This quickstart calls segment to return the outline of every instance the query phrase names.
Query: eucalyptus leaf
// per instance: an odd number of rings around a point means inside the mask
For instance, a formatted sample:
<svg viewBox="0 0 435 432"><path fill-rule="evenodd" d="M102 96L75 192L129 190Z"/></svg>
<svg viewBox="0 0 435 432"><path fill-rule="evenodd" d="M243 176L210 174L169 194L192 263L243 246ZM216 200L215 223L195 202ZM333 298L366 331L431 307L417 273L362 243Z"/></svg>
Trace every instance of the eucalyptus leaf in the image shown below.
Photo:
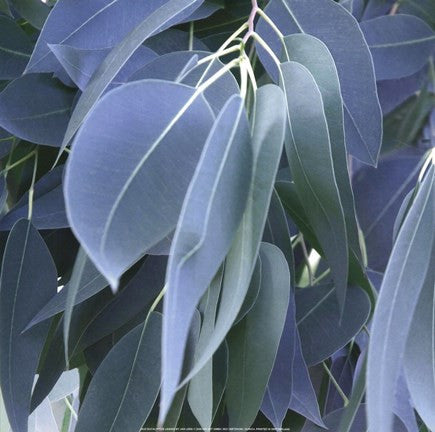
<svg viewBox="0 0 435 432"><path fill-rule="evenodd" d="M432 271L429 266L432 259L434 240L434 168L432 165L427 173L414 201L407 215L396 240L385 274L373 319L369 348L367 378L368 428L376 427L388 432L392 429L392 417L394 389L399 373L400 364L405 352L406 339L412 322L412 317L428 272ZM406 270L412 268L412 273Z"/></svg>
<svg viewBox="0 0 435 432"><path fill-rule="evenodd" d="M42 29L47 18L50 12L49 6L44 2L40 0L10 0L13 7L24 19L31 23L34 27L38 29Z"/></svg>
<svg viewBox="0 0 435 432"><path fill-rule="evenodd" d="M199 159L202 148L213 122L213 115L203 97L187 86L158 80L145 80L127 84L109 92L91 113L77 137L67 165L65 180L65 195L67 215L74 232L97 267L115 288L118 284L119 278L123 272L174 229L187 188ZM99 190L98 197L93 193L94 187ZM194 126L195 134L187 134ZM122 169L119 165L121 155L123 159ZM176 152L182 149L182 156ZM104 137L100 130L105 130Z"/></svg>
<svg viewBox="0 0 435 432"><path fill-rule="evenodd" d="M282 85L286 95L288 115L288 123L290 130L286 143L286 150L297 193L304 207L309 220L315 231L330 266L336 287L337 298L342 311L346 296L348 273L348 240L343 208L337 184L332 158L331 143L320 90L313 77L306 67L297 62L287 62L281 66L282 74Z"/></svg>
<svg viewBox="0 0 435 432"><path fill-rule="evenodd" d="M282 252L275 246L264 242L260 248L261 272L261 285L259 295L255 304L251 310L243 320L235 326L228 336L229 354L229 374L226 394L230 428L250 428L254 421L264 396L269 378L273 368L286 318L290 291L290 274L287 262ZM269 319L273 315L273 320Z"/></svg>
<svg viewBox="0 0 435 432"><path fill-rule="evenodd" d="M39 144L59 147L69 121L75 92L65 87L58 81L45 74L29 74L18 78L10 83L0 94L0 126L17 137Z"/></svg>
<svg viewBox="0 0 435 432"><path fill-rule="evenodd" d="M382 16L361 23L361 28L372 53L376 74L376 79L381 80L396 79L408 76L420 70L428 60L435 48L435 33L423 20L411 15L398 14Z"/></svg>
<svg viewBox="0 0 435 432"><path fill-rule="evenodd" d="M8 238L2 264L0 296L0 380L6 410L12 429L17 432L27 432L28 417L30 413L30 402L34 379L40 357L49 328L49 323L41 324L28 333L22 333L26 325L32 317L44 304L57 289L57 277L55 265L43 240L28 220L20 220L14 226Z"/></svg>
<svg viewBox="0 0 435 432"><path fill-rule="evenodd" d="M160 386L160 374L161 358L160 348L161 314L153 313L145 323L140 325L134 329L118 342L110 352L98 369L91 383L82 406L76 428L77 432L97 431L105 432L109 430L127 432L134 432L140 429L145 422L157 397Z"/></svg>
<svg viewBox="0 0 435 432"><path fill-rule="evenodd" d="M162 386L160 412L160 421L164 419L180 379L185 343L189 325L195 308L231 247L232 240L242 218L247 198L246 193L250 183L252 166L251 138L242 99L238 96L233 96L226 104L219 115L210 133L184 201L171 249L167 273L167 282L168 288L164 304L164 319L162 339Z"/></svg>
<svg viewBox="0 0 435 432"><path fill-rule="evenodd" d="M294 33L305 33L313 35L325 43L335 60L340 81L345 113L345 134L348 151L354 156L366 163L376 165L380 147L382 135L381 113L376 90L372 58L367 44L356 20L347 10L332 0L272 0L264 10L285 36ZM280 40L264 20L260 20L257 26L257 30L277 55L281 56L282 46ZM278 77L276 67L265 52L260 50L259 55L268 72L274 77ZM354 78L358 73L358 79Z"/></svg>

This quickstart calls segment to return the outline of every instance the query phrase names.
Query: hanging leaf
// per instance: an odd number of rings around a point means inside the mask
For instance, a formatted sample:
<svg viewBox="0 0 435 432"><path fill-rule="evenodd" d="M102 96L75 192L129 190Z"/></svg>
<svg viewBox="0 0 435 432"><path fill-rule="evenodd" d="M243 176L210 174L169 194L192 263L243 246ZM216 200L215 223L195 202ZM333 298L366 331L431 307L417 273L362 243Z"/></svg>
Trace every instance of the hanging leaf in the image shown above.
<svg viewBox="0 0 435 432"><path fill-rule="evenodd" d="M135 432L139 430L145 422L152 408L157 397L160 385L160 348L161 314L153 313L145 323L138 326L120 340L110 352L98 369L92 380L81 408L76 428L76 432L103 431Z"/></svg>
<svg viewBox="0 0 435 432"><path fill-rule="evenodd" d="M225 271L221 294L219 311L216 319L214 332L210 337L206 346L198 355L194 367L184 379L182 384L187 382L206 365L208 361L223 343L228 332L237 318L246 297L257 259L258 252L267 216L267 212L273 189L273 185L282 152L285 120L285 106L282 92L276 85L268 85L259 89L256 96L252 145L254 155L253 172L246 209L230 250L225 262Z"/></svg>
<svg viewBox="0 0 435 432"><path fill-rule="evenodd" d="M49 6L44 2L40 0L10 0L13 7L18 13L34 27L38 29L42 29L47 18L49 14L50 10Z"/></svg>
<svg viewBox="0 0 435 432"><path fill-rule="evenodd" d="M422 20L414 16L401 14L382 16L361 23L361 29L369 46L372 55L376 73L376 79L381 80L396 79L408 76L420 70L428 60L435 47L435 34L431 28Z"/></svg>
<svg viewBox="0 0 435 432"><path fill-rule="evenodd" d="M327 121L331 146L330 150L333 162L333 169L343 209L346 225L346 229L350 249L358 260L362 261L356 217L354 199L349 177L344 132L344 122L341 91L339 79L333 57L324 43L314 37L304 34L294 34L285 38L285 43L293 61L300 63L308 69L313 76L321 93L325 115Z"/></svg>
<svg viewBox="0 0 435 432"><path fill-rule="evenodd" d="M268 381L273 368L286 317L290 288L290 275L287 263L283 254L276 246L264 242L260 248L261 272L261 284L259 296L253 308L241 322L235 326L228 336L229 354L229 373L226 396L230 428L250 428L254 421L262 402ZM273 315L273 320L269 318Z"/></svg>
<svg viewBox="0 0 435 432"><path fill-rule="evenodd" d="M80 127L82 123L99 98L129 59L145 40L155 33L160 32L173 25L187 16L201 4L203 0L159 0L160 7L148 16L129 33L116 46L109 54L94 74L86 90L80 98L73 113L61 147L62 151L68 145ZM149 7L149 2L141 4L147 8ZM116 4L120 5L119 0Z"/></svg>
<svg viewBox="0 0 435 432"><path fill-rule="evenodd" d="M75 140L74 148L68 162L65 179L65 195L67 214L73 230L100 271L109 281L113 288L117 286L120 275L147 251L170 233L174 229L185 194L213 120L213 115L203 97L187 86L163 81L147 80L128 84L109 92L92 112ZM119 157L123 158L122 168L119 164ZM98 196L92 192L96 189L100 190ZM187 132L195 129L194 135Z"/></svg>
<svg viewBox="0 0 435 432"><path fill-rule="evenodd" d="M39 360L49 328L49 323L41 324L28 333L22 333L25 327L35 313L46 303L57 287L57 276L54 264L45 243L29 221L21 220L14 226L9 236L3 259L1 275L0 308L0 380L4 401L10 424L14 432L27 432L28 417L30 413L30 402L34 379Z"/></svg>
<svg viewBox="0 0 435 432"><path fill-rule="evenodd" d="M30 74L18 78L10 83L0 94L0 126L17 137L39 144L57 147L61 144L69 119L75 93L61 84L56 80L45 74Z"/></svg>
<svg viewBox="0 0 435 432"><path fill-rule="evenodd" d="M372 58L369 49L357 22L348 11L332 0L271 0L265 11L285 36L294 33L305 33L313 35L325 43L334 58L340 80L345 116L345 132L347 148L350 153L362 161L371 165L376 165L380 147L382 135L381 112L377 96ZM266 41L277 55L281 55L282 45L280 40L266 22L262 18L257 25L257 31ZM271 76L277 77L276 67L266 53L260 50L259 54L262 61ZM358 79L354 78L358 73Z"/></svg>
<svg viewBox="0 0 435 432"><path fill-rule="evenodd" d="M428 271L433 250L434 226L433 204L434 200L434 167L432 166L427 173L413 204L408 213L396 240L384 277L374 315L369 346L367 378L368 423L370 428L376 427L388 432L392 430L392 408L395 384L399 374L401 359L404 355L406 340L411 324L412 316Z"/></svg>
<svg viewBox="0 0 435 432"><path fill-rule="evenodd" d="M208 138L185 199L173 241L168 265L167 278L168 291L165 297L162 343L162 371L163 379L160 412L160 421L164 419L180 379L185 344L189 324L195 308L228 252L244 212L251 176L252 162L251 138L242 98L235 96L227 102L218 117Z"/></svg>
<svg viewBox="0 0 435 432"><path fill-rule="evenodd" d="M297 323L301 338L303 354L306 361L309 366L320 363L348 343L361 329L368 319L370 312L370 302L366 293L359 288L349 288L342 316L340 319L340 312L334 298L334 288L331 284L299 289L296 293L296 311ZM328 338L323 337L326 331Z"/></svg>
<svg viewBox="0 0 435 432"><path fill-rule="evenodd" d="M288 122L290 130L286 144L286 150L297 193L304 207L309 220L315 231L332 271L337 295L341 310L343 310L346 294L348 271L348 250L347 235L342 204L337 185L333 164L331 150L331 144L320 91L313 77L305 67L295 62L289 62L282 65L282 85L286 94L288 114ZM321 172L318 167L323 167Z"/></svg>
<svg viewBox="0 0 435 432"><path fill-rule="evenodd" d="M413 317L407 343L404 361L406 376L413 403L421 418L430 429L434 429L435 425L435 415L433 409L435 401L435 377L434 373L435 363L435 343L433 335L435 334L435 273L432 271L435 266L435 256L434 249L432 248L429 268L418 301Z"/></svg>
<svg viewBox="0 0 435 432"><path fill-rule="evenodd" d="M32 52L32 45L26 33L11 19L0 15L0 79L5 80L18 78L23 72Z"/></svg>

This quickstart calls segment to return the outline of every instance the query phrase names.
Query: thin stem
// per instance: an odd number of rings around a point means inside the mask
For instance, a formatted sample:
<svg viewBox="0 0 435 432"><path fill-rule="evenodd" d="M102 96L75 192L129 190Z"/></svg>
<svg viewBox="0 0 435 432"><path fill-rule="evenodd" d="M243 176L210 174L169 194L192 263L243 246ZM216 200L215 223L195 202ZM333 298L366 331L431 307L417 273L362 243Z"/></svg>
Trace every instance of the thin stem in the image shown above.
<svg viewBox="0 0 435 432"><path fill-rule="evenodd" d="M197 64L200 65L207 63L210 61L214 61L216 59L230 54L241 50L241 46L239 45L235 45L220 52L218 51L199 60Z"/></svg>
<svg viewBox="0 0 435 432"><path fill-rule="evenodd" d="M315 285L325 278L327 276L330 274L331 271L328 267L328 269L323 272L323 273L313 280L313 285Z"/></svg>
<svg viewBox="0 0 435 432"><path fill-rule="evenodd" d="M252 36L265 50L269 55L275 63L280 71L280 67L281 63L277 56L276 55L269 46L264 40L261 36L254 32Z"/></svg>
<svg viewBox="0 0 435 432"><path fill-rule="evenodd" d="M0 173L0 175L2 175L13 169L21 164L35 155L36 151L37 150L34 150L32 151L19 160L11 164L9 163L10 161L6 164L6 166Z"/></svg>
<svg viewBox="0 0 435 432"><path fill-rule="evenodd" d="M206 90L209 86L215 82L226 73L230 71L233 68L239 65L240 63L240 59L238 58L239 59L235 59L226 65L222 68L215 74L206 81L203 83L199 85L197 83L197 89L195 93L196 94L195 98L198 97L196 96Z"/></svg>
<svg viewBox="0 0 435 432"><path fill-rule="evenodd" d="M242 99L246 100L248 84L248 74L246 64L246 62L243 58L240 64L240 71L241 79L240 88L241 86L240 93Z"/></svg>
<svg viewBox="0 0 435 432"><path fill-rule="evenodd" d="M255 20L256 16L259 11L260 10L258 5L257 0L251 0L252 5L251 12L249 16L247 24L248 24L248 31L244 37L243 41L245 45L249 39L253 34L255 31Z"/></svg>
<svg viewBox="0 0 435 432"><path fill-rule="evenodd" d="M160 302L163 298L167 291L167 284L165 284L163 288L158 295L151 306L147 314L145 321L144 327L146 327L146 325L152 312L154 311Z"/></svg>
<svg viewBox="0 0 435 432"><path fill-rule="evenodd" d="M258 13L271 28L277 35L279 37L280 41L283 46L285 53L287 61L290 61L290 58L287 46L286 46L284 38L284 35L279 29L270 17L261 9L260 10L259 8Z"/></svg>
<svg viewBox="0 0 435 432"><path fill-rule="evenodd" d="M32 218L33 208L33 206L34 188L36 180L36 176L38 164L38 149L35 150L35 155L33 173L30 188L28 194L28 216L29 222Z"/></svg>
<svg viewBox="0 0 435 432"><path fill-rule="evenodd" d="M389 15L395 15L397 12L400 6L400 1L396 1L393 5L390 11Z"/></svg>
<svg viewBox="0 0 435 432"><path fill-rule="evenodd" d="M328 375L331 381L339 394L343 400L344 401L344 405L345 407L349 404L349 400L342 389L341 388L333 375L327 366L325 362L322 362L323 367Z"/></svg>
<svg viewBox="0 0 435 432"><path fill-rule="evenodd" d="M78 418L78 416L70 402L67 396L64 400L66 405L70 411L75 420L79 419Z"/></svg>

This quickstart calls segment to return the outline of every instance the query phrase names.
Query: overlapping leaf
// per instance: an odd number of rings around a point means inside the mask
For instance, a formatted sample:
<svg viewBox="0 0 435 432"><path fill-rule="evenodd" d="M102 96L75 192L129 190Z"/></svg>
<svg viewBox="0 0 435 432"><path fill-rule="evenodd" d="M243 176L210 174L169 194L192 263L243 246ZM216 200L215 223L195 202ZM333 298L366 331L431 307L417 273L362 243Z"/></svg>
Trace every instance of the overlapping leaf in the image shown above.
<svg viewBox="0 0 435 432"><path fill-rule="evenodd" d="M434 167L432 166L429 170L407 215L399 233L389 260L381 288L373 320L369 348L367 380L368 423L370 428L379 428L387 432L392 431L392 415L394 390L401 363L405 350L406 340L411 325L413 313L428 272L433 271L429 266L433 252L434 232Z"/></svg>
<svg viewBox="0 0 435 432"><path fill-rule="evenodd" d="M67 214L73 230L97 267L113 286L117 285L120 275L149 249L169 234L174 229L186 191L200 156L202 148L213 122L213 114L203 97L190 87L165 81L147 80L127 84L108 93L92 112L75 140L74 148L68 162L65 179L65 195Z"/></svg>
<svg viewBox="0 0 435 432"><path fill-rule="evenodd" d="M168 291L165 297L164 309L163 342L163 377L160 419L164 419L180 380L184 349L190 322L195 308L228 252L244 211L252 173L252 149L248 123L242 100L239 96L233 96L224 107L218 117L208 138L185 199L172 245L167 274Z"/></svg>
<svg viewBox="0 0 435 432"><path fill-rule="evenodd" d="M27 432L27 427L33 383L39 360L49 328L49 323L45 323L36 327L30 332L21 334L32 317L56 291L57 285L57 276L55 267L49 252L43 240L29 221L20 220L13 228L8 239L2 265L0 299L0 364L0 380L5 405L11 427L17 432Z"/></svg>
<svg viewBox="0 0 435 432"><path fill-rule="evenodd" d="M313 35L325 43L335 60L340 81L345 113L345 134L348 151L357 158L371 165L376 165L380 147L382 135L381 112L377 96L372 58L369 49L357 22L353 16L344 8L332 0L272 0L265 10L268 15L279 28L284 35L295 33L305 33ZM282 51L282 43L264 20L260 20L258 25L257 30L279 57ZM266 68L272 76L277 77L276 67L266 53L259 51L260 57ZM355 79L356 73L359 79Z"/></svg>

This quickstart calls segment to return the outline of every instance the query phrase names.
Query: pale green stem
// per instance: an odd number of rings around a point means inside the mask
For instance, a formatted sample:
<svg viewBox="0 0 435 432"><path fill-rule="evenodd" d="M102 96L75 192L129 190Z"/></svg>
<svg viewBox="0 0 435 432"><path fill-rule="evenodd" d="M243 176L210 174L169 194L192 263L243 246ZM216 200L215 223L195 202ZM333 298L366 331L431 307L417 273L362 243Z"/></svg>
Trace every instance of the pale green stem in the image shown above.
<svg viewBox="0 0 435 432"><path fill-rule="evenodd" d="M77 422L78 416L76 412L70 402L67 396L64 400L67 407L70 411L75 420L76 420Z"/></svg>
<svg viewBox="0 0 435 432"><path fill-rule="evenodd" d="M341 388L333 375L327 366L325 362L322 362L322 364L331 381L339 394L343 400L344 401L344 405L345 407L349 404L349 400Z"/></svg>
<svg viewBox="0 0 435 432"><path fill-rule="evenodd" d="M330 274L331 271L328 267L328 269L323 272L323 273L313 280L313 285L315 285L325 278L327 276Z"/></svg>
<svg viewBox="0 0 435 432"><path fill-rule="evenodd" d="M290 58L287 46L286 46L283 33L282 33L273 21L263 10L259 9L258 13L271 28L277 35L279 37L280 41L283 46L285 53L287 61L290 61Z"/></svg>
<svg viewBox="0 0 435 432"><path fill-rule="evenodd" d="M240 45L236 45L221 51L217 51L217 52L205 57L198 61L198 65L200 65L210 62L208 61L213 61L217 59L218 58L228 55L235 52L240 52L241 48L241 46Z"/></svg>
<svg viewBox="0 0 435 432"><path fill-rule="evenodd" d="M312 271L309 257L307 249L304 238L302 234L300 234L301 238L301 245L305 261L306 261L307 273L308 271L309 285L312 286L313 286L314 282L313 277L313 271Z"/></svg>
<svg viewBox="0 0 435 432"><path fill-rule="evenodd" d="M33 208L34 187L35 186L37 169L38 165L38 149L35 150L35 155L33 173L30 187L28 193L28 219L30 222L32 218Z"/></svg>
<svg viewBox="0 0 435 432"><path fill-rule="evenodd" d="M189 35L189 51L191 51L193 50L194 38L194 21L190 22Z"/></svg>
<svg viewBox="0 0 435 432"><path fill-rule="evenodd" d="M36 151L34 150L19 160L11 164L7 163L5 168L1 171L0 175L2 175L13 169L21 164L35 155Z"/></svg>

